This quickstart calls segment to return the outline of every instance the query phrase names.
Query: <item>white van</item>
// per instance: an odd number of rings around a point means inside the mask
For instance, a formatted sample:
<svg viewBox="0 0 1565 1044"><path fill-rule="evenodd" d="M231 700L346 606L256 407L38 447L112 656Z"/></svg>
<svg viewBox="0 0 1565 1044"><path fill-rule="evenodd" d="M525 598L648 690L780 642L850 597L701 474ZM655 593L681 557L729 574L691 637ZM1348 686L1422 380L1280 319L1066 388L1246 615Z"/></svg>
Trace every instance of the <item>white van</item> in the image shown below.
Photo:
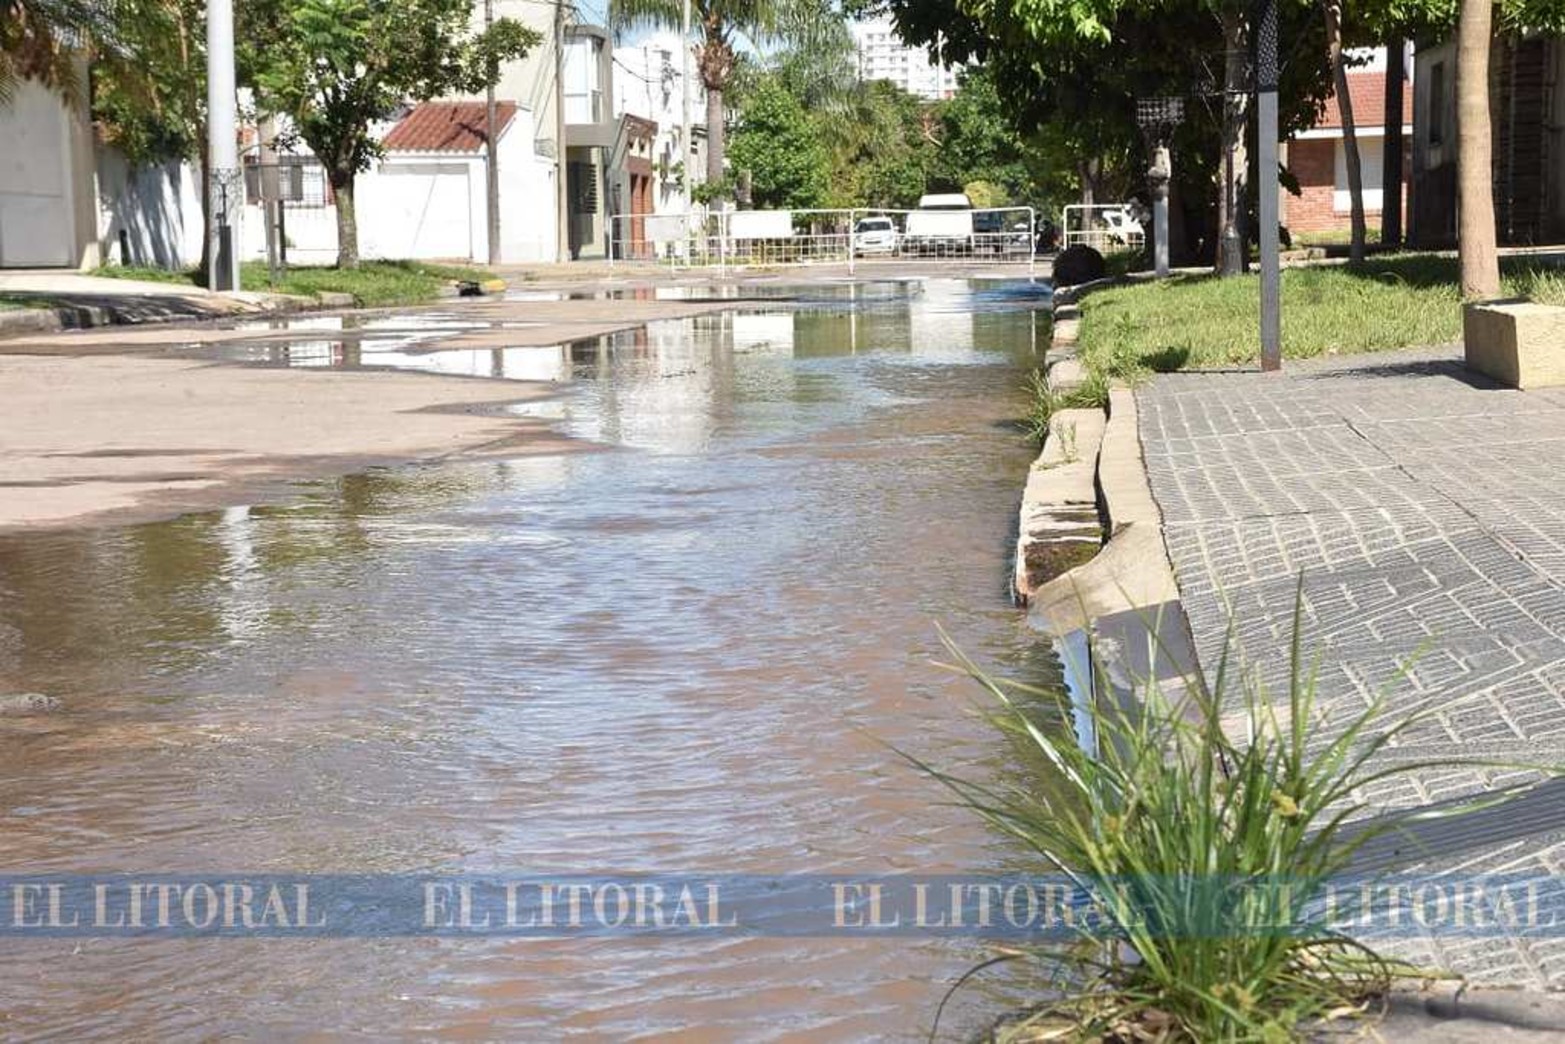
<svg viewBox="0 0 1565 1044"><path fill-rule="evenodd" d="M941 254L946 256L972 253L974 239L973 206L969 198L963 193L927 194L921 197L917 209L908 214L903 240L904 252Z"/></svg>

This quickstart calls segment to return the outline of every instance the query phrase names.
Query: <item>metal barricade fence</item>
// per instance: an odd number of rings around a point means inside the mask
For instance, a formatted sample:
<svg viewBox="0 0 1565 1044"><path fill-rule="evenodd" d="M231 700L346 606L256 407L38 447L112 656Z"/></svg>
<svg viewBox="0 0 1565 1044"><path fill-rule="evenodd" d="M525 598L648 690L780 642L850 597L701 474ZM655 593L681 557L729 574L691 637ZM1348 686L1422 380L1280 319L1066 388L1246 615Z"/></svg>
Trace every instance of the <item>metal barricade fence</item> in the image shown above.
<svg viewBox="0 0 1565 1044"><path fill-rule="evenodd" d="M614 215L610 220L609 262L662 262L674 267L776 267L827 264L846 265L851 272L863 261L958 261L1027 264L1032 273L1037 241L1036 211L1030 206L963 210L908 210L869 208L750 211L693 211L684 213Z"/></svg>
<svg viewBox="0 0 1565 1044"><path fill-rule="evenodd" d="M1063 208L1060 241L1061 249L1080 244L1092 247L1102 253L1122 249L1141 249L1145 243L1145 232L1133 206L1127 203L1087 205L1068 205Z"/></svg>

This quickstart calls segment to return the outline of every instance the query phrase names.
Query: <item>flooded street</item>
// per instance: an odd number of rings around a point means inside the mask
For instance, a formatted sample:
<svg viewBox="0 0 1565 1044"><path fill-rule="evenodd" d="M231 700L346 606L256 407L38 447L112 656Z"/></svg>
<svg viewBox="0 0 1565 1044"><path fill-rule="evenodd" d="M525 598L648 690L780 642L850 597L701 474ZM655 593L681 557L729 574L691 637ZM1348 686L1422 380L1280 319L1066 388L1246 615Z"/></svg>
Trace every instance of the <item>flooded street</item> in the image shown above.
<svg viewBox="0 0 1565 1044"><path fill-rule="evenodd" d="M675 320L573 346L430 350L408 321L342 338L326 327L289 342L220 344L209 357L274 365L380 366L558 382L560 395L516 406L585 445L575 452L392 468L302 485L292 500L110 530L0 537L0 692L42 692L63 701L57 713L0 719L0 850L8 873L941 873L1003 866L1011 850L892 748L979 779L1004 770L1005 745L973 712L975 687L930 665L942 656L936 624L983 664L1034 681L1051 670L1048 648L1029 632L1006 592L1016 506L1033 447L1021 429L1024 374L1047 345L1046 296L1026 283L936 282L821 291L816 300ZM947 986L986 951L966 940L688 937L571 939L50 939L0 942L0 1034L86 1038L351 1035L528 1039L846 1039L923 1037ZM979 988L958 997L942 1035L972 1033L1006 1008L1005 997Z"/></svg>

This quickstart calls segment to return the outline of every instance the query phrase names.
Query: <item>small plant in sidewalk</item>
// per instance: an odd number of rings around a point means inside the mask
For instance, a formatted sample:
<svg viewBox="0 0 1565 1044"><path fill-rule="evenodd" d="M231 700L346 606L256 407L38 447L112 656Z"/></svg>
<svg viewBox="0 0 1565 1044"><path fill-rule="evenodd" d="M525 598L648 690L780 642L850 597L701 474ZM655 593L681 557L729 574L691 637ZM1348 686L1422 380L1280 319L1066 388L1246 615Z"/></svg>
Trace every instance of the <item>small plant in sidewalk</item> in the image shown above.
<svg viewBox="0 0 1565 1044"><path fill-rule="evenodd" d="M969 973L1006 960L1035 959L1049 972L1047 1001L1007 1023L1001 1037L1019 1040L1079 1039L1224 1041L1293 1039L1312 1021L1362 1013L1398 979L1419 973L1336 930L1322 917L1314 887L1349 871L1361 846L1400 827L1392 820L1371 817L1362 796L1373 784L1431 767L1428 763L1394 763L1376 756L1424 715L1421 711L1387 720L1384 697L1324 735L1317 713L1316 673L1300 649L1301 611L1296 607L1288 691L1272 695L1223 656L1208 688L1192 677L1176 688L1140 678L1126 704L1103 698L1074 710L1081 742L1039 718L1038 707L1053 705L1067 722L1073 714L1068 697L991 678L953 647L957 662L996 701L992 719L1044 765L1039 780L1008 786L978 785L912 759L958 794L963 802L1024 845L1048 874L1067 876L1079 893L1114 898L1094 905L1099 916L1077 923L1073 945L1011 949ZM1535 780L1438 813L1454 815L1515 797ZM1114 692L1104 676L1097 692Z"/></svg>
<svg viewBox="0 0 1565 1044"><path fill-rule="evenodd" d="M1082 384L1068 390L1060 390L1051 385L1046 372L1040 369L1029 374L1026 384L1029 405L1026 423L1029 434L1040 444L1047 438L1052 417L1060 410L1078 408L1102 408L1108 401L1108 380L1096 374L1089 374Z"/></svg>

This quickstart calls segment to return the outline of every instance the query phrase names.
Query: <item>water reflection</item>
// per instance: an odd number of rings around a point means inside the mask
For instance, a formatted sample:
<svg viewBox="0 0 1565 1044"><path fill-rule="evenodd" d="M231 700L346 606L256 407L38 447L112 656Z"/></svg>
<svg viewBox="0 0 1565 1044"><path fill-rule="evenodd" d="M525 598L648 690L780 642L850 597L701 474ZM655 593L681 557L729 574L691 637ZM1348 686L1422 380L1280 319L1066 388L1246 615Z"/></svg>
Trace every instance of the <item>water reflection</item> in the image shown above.
<svg viewBox="0 0 1565 1044"><path fill-rule="evenodd" d="M953 285L899 303L713 315L539 353L570 391L551 406L565 431L604 443L606 452L390 469L305 485L296 501L115 530L0 539L0 691L40 690L63 698L61 714L0 721L0 837L10 870L697 872L935 872L1005 866L1011 851L887 749L890 744L977 778L993 777L1010 755L968 710L969 684L930 666L942 656L936 620L983 664L1025 678L1053 668L1006 598L1006 551L1030 447L1013 427L1036 330L1029 304ZM920 1035L947 984L980 953L964 943L918 940L598 940L592 942L362 941L256 945L234 942L27 943L0 952L0 1005L12 1033L102 1037L336 1032L541 1039L564 1035L857 1038ZM961 997L951 1026L971 1032L1007 1002L980 992ZM359 337L343 366L403 350ZM41 981L35 969L67 966L71 973Z"/></svg>

